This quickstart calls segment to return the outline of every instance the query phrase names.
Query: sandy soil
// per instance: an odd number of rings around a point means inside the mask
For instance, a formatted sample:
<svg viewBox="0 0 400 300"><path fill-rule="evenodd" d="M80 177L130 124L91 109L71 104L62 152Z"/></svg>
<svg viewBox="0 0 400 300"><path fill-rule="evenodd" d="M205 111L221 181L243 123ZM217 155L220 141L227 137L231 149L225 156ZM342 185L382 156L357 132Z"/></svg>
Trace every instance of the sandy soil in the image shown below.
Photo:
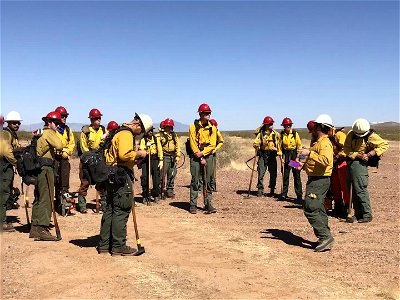
<svg viewBox="0 0 400 300"><path fill-rule="evenodd" d="M311 228L303 214L301 206L290 200L282 201L267 197L258 198L253 195L246 200L251 170L220 170L217 175L217 191L213 196L218 213L210 215L203 214L201 208L196 216L187 213L190 177L187 167L179 169L176 185L176 198L164 200L159 204L150 206L139 204L136 208L140 237L147 253L137 257L114 257L108 254L97 254L95 249L98 239L101 215L93 213L95 193L94 189L90 189L88 198L90 211L85 215L78 213L67 217L57 216L63 239L58 242L36 242L28 238L24 207L7 212L17 231L13 233L3 233L1 241L2 253L2 298L27 299L117 299L121 298L134 299L164 298L175 299L322 299L399 299L399 142L392 142L378 170L371 169L369 188L374 215L373 223L361 224L357 223L349 224L330 217L329 223L336 242L331 252L314 253L309 244L316 240ZM71 191L75 190L79 183L77 172L78 160L72 161ZM135 234L131 217L128 224L128 244L135 247ZM140 185L137 181L135 187L137 200L141 202ZM252 187L255 193L256 175ZM290 196L294 196L291 183ZM306 176L303 171L303 186ZM203 201L199 198L199 209Z"/></svg>

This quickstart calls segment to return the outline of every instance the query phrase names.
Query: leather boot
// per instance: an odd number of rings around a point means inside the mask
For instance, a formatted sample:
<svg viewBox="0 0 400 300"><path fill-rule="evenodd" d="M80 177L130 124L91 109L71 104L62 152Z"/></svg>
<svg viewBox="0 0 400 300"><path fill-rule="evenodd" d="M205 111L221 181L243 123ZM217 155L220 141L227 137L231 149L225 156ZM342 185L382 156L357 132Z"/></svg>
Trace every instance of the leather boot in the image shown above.
<svg viewBox="0 0 400 300"><path fill-rule="evenodd" d="M56 236L51 235L51 234L48 227L44 226L38 226L38 237L34 239L36 240L34 241L56 241L58 240Z"/></svg>
<svg viewBox="0 0 400 300"><path fill-rule="evenodd" d="M79 194L77 206L77 210L82 213L87 213L86 202L86 200L84 196L80 195Z"/></svg>
<svg viewBox="0 0 400 300"><path fill-rule="evenodd" d="M39 238L39 226L37 225L32 225L31 223L31 229L29 234L29 238Z"/></svg>

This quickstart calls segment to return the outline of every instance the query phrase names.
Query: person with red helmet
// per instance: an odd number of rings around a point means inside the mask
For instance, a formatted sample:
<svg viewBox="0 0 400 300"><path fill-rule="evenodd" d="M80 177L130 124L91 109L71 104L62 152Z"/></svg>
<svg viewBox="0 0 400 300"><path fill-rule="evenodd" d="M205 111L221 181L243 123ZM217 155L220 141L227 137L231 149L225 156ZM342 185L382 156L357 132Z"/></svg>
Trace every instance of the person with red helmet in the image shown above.
<svg viewBox="0 0 400 300"><path fill-rule="evenodd" d="M83 126L81 131L79 143L78 148L78 155L91 150L95 150L99 148L104 136L108 133L104 126L100 124L102 115L98 109L94 108L89 111L89 117L91 124ZM89 186L89 181L85 178L83 173L81 163L80 165L80 175L81 184L78 193L79 193L77 206L77 210L82 213L87 213L86 202L86 197ZM105 187L101 184L96 184L96 189L99 193L101 198L100 200L103 205L106 201ZM102 204L102 209L104 208Z"/></svg>
<svg viewBox="0 0 400 300"><path fill-rule="evenodd" d="M198 107L199 118L192 123L189 128L189 138L186 146L187 152L190 158L191 183L190 186L190 205L189 212L193 214L197 214L197 203L199 187L201 182L203 186L203 194L206 213L215 213L216 211L212 204L212 192L210 178L213 173L212 154L216 147L216 128L209 122L211 114L211 109L209 105L204 103Z"/></svg>
<svg viewBox="0 0 400 300"><path fill-rule="evenodd" d="M55 153L63 150L63 142L56 133L58 127L61 123L61 116L59 112L53 111L41 119L45 122L43 130L36 133L38 137L37 141L36 152L42 167L40 172L38 175L37 184L34 191L35 197L32 207L31 229L30 232L29 237L35 240L50 241L54 241L59 240L50 233L49 229L52 210L51 201L55 201L52 199L54 188L54 165Z"/></svg>
<svg viewBox="0 0 400 300"><path fill-rule="evenodd" d="M216 176L217 162L217 158L216 153L223 145L224 141L221 133L218 129L218 124L216 120L215 119L211 119L210 122L217 130L216 145L216 147L214 151L213 152L213 167L214 171L212 175L211 173L211 187L214 192L216 192Z"/></svg>
<svg viewBox="0 0 400 300"><path fill-rule="evenodd" d="M180 159L181 155L180 144L179 139L177 135L173 130L174 126L174 121L170 118L166 118L163 122L163 131L159 133L159 138L161 143L163 154L163 158L164 160L161 174L162 174L164 178L161 178L162 188L162 197L175 198L174 188L174 184L177 172L176 166Z"/></svg>
<svg viewBox="0 0 400 300"><path fill-rule="evenodd" d="M274 190L275 192L277 173L277 155L281 159L282 152L281 151L281 138L279 133L273 129L274 120L271 116L266 116L263 120L262 124L258 133L253 143L253 146L257 152L258 157L259 156L257 169L258 173L257 191L257 197L260 197L264 195L264 185L263 181L266 170L268 169L270 177L269 182L270 193L266 195L270 197L274 197L275 195Z"/></svg>
<svg viewBox="0 0 400 300"><path fill-rule="evenodd" d="M281 200L286 200L289 186L289 179L290 171L292 171L294 182L294 187L296 195L298 201L302 201L302 184L299 170L290 167L289 164L290 160L297 161L297 150L302 149L302 145L300 137L297 131L292 129L293 121L287 117L282 120L281 126L285 127L281 134L281 144L283 163L283 185L281 197L280 196Z"/></svg>
<svg viewBox="0 0 400 300"><path fill-rule="evenodd" d="M55 166L54 170L56 175L55 180L55 204L56 210L60 213L64 215L65 211L70 205L63 196L63 195L69 191L69 187L70 170L71 168L69 160L74 152L75 146L75 140L74 135L72 131L66 123L69 114L64 106L58 106L54 111L59 113L61 117L61 122L57 128L56 133L58 137L62 140L63 146L62 151L57 152L55 158Z"/></svg>
<svg viewBox="0 0 400 300"><path fill-rule="evenodd" d="M118 123L114 121L110 121L107 125L106 129L107 129L108 132L110 132L117 129L119 125L118 124Z"/></svg>

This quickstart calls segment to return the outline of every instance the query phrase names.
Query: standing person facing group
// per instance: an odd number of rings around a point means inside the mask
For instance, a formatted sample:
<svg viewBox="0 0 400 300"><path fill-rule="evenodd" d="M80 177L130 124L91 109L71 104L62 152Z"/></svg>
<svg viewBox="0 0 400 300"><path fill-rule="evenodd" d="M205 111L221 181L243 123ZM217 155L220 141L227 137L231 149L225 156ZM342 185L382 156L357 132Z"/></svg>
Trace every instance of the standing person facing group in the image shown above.
<svg viewBox="0 0 400 300"><path fill-rule="evenodd" d="M211 115L211 109L209 105L204 103L199 106L198 111L200 118L195 120L189 127L190 159L190 171L191 175L190 194L190 205L189 209L190 213L195 214L197 213L197 202L200 183L201 181L203 186L204 207L207 213L215 213L216 211L212 204L212 191L210 179L213 172L212 154L216 147L216 128L209 122Z"/></svg>
<svg viewBox="0 0 400 300"><path fill-rule="evenodd" d="M83 126L80 134L80 138L79 142L80 152L83 153L91 150L95 150L99 148L104 136L108 133L105 128L101 123L101 119L102 115L98 109L94 108L89 111L89 117L91 124ZM88 189L90 184L88 180L84 175L82 169L81 163L79 169L79 174L81 182L78 192L79 194L77 208L78 211L82 213L87 213L87 207L86 198ZM105 203L105 193L104 188L102 184L97 184L96 189L99 193L101 197L101 203Z"/></svg>
<svg viewBox="0 0 400 300"><path fill-rule="evenodd" d="M253 146L257 152L258 157L259 155L258 166L257 170L258 174L257 190L258 188L257 196L260 197L264 195L264 176L267 168L270 176L269 179L269 184L270 192L266 195L270 197L275 197L275 192L277 173L277 156L281 159L282 154L281 147L281 138L279 133L273 129L274 120L271 116L266 116L263 121L262 125L259 130L253 143Z"/></svg>
<svg viewBox="0 0 400 300"><path fill-rule="evenodd" d="M283 119L281 125L285 129L281 132L282 150L282 158L284 163L283 182L283 188L281 196L280 195L281 200L286 200L287 196L289 184L289 179L290 171L292 171L294 182L294 187L297 199L298 201L302 200L302 184L300 175L300 171L296 169L289 166L290 160L297 160L297 151L302 149L302 145L300 137L297 131L292 129L293 121L287 117Z"/></svg>

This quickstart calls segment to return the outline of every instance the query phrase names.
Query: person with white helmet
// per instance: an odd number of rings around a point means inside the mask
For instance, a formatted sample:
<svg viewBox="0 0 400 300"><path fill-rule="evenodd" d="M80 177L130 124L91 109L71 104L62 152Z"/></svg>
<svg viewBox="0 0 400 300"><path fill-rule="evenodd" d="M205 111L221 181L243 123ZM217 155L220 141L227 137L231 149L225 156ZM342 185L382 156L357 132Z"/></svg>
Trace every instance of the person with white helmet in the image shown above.
<svg viewBox="0 0 400 300"><path fill-rule="evenodd" d="M1 126L3 126L4 122L7 122L8 126L3 128L1 135L1 161L0 166L3 171L2 179L0 183L0 205L1 213L2 231L7 232L16 231L11 223L7 223L6 212L9 199L14 202L12 195L14 176L14 171L13 167L17 163L12 151L20 146L17 134L18 129L21 124L22 119L19 113L15 111L11 111L6 116L6 118L2 118Z"/></svg>
<svg viewBox="0 0 400 300"><path fill-rule="evenodd" d="M147 153L143 150L136 150L135 145L135 136L141 136L153 128L153 122L151 117L145 114L135 114L134 119L128 123L123 123L112 138L110 148L105 150L105 157L107 165L115 167L114 179L105 183L107 195L106 204L106 208L102 216L100 232L100 240L97 249L98 253L109 253L111 250L111 255L120 255L125 256L134 255L136 251L126 244L127 228L127 223L131 209L134 204L133 191L133 182L134 178L133 169L134 165L140 160L146 157Z"/></svg>
<svg viewBox="0 0 400 300"><path fill-rule="evenodd" d="M370 127L369 123L366 119L360 118L354 121L352 125L352 129L347 136L344 145L344 151L348 158L348 171L349 169L348 186L352 186L352 199L355 213L355 217L359 223L366 223L371 222L373 217L368 189L368 166L372 166L371 162L376 161L388 150L389 146L388 142L383 139L375 132Z"/></svg>
<svg viewBox="0 0 400 300"><path fill-rule="evenodd" d="M333 165L333 147L328 134L333 128L331 116L323 114L315 118L313 131L317 141L312 145L310 149L302 149L298 151L299 155L308 156L304 163L300 162L298 169L302 169L306 171L308 178L303 206L305 215L313 229L318 239L318 244L313 251L320 252L329 250L332 248L334 241L328 225L328 218L324 206L324 200L330 186L330 177L332 173Z"/></svg>

